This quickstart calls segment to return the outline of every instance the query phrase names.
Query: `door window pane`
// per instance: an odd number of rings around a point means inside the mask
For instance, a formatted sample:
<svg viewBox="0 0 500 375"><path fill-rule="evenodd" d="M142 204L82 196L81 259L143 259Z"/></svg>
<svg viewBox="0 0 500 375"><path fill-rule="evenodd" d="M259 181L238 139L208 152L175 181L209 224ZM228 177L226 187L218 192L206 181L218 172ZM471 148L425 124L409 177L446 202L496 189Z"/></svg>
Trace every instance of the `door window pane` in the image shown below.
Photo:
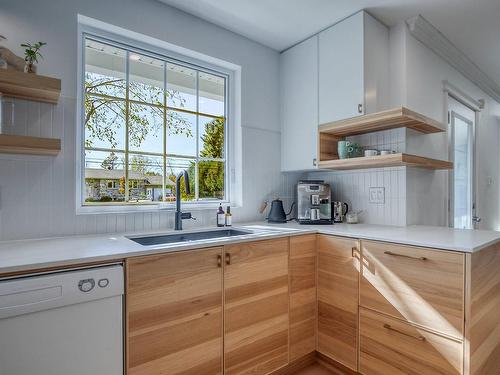
<svg viewBox="0 0 500 375"><path fill-rule="evenodd" d="M472 221L472 180L471 147L472 141L471 137L472 133L472 124L456 116L454 118L454 142L453 146L454 158L454 228L470 228Z"/></svg>

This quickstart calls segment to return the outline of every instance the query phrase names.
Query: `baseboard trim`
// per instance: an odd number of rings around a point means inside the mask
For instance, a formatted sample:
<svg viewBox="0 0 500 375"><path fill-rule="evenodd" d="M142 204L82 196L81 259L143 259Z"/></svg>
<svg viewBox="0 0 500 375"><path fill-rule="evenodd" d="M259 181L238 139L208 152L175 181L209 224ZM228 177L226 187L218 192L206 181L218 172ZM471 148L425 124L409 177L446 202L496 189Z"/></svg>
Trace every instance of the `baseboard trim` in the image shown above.
<svg viewBox="0 0 500 375"><path fill-rule="evenodd" d="M341 364L319 352L315 351L310 353L291 362L287 365L271 373L271 375L292 375L309 366L317 363L326 368L332 372L337 375L360 375L360 373L354 371Z"/></svg>
<svg viewBox="0 0 500 375"><path fill-rule="evenodd" d="M317 362L316 356L316 352L312 352L291 362L287 365L273 372L272 371L272 375L291 375Z"/></svg>
<svg viewBox="0 0 500 375"><path fill-rule="evenodd" d="M321 365L329 370L335 374L340 375L358 375L358 372L354 371L340 363L319 352L316 352L316 361Z"/></svg>

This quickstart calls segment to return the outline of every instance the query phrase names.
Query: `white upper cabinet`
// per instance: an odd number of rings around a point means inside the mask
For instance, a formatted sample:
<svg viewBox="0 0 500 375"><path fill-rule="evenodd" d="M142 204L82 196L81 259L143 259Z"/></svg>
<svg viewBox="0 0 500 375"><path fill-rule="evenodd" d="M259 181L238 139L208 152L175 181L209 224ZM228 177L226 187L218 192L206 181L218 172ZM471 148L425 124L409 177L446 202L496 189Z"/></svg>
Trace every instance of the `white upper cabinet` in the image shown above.
<svg viewBox="0 0 500 375"><path fill-rule="evenodd" d="M389 32L387 28L366 12L362 11L346 19L319 33L319 124L327 123L383 110L388 108L389 91Z"/></svg>
<svg viewBox="0 0 500 375"><path fill-rule="evenodd" d="M388 109L389 93L389 30L366 12L361 11L287 50L281 54L280 67L282 140L281 155L281 171L292 171L311 170L317 168L318 152L318 125Z"/></svg>
<svg viewBox="0 0 500 375"><path fill-rule="evenodd" d="M315 168L318 149L318 136L317 132L318 124L318 36L316 35L306 40L281 54L280 68L281 80L281 128L282 132L281 157L281 171L289 171L306 170Z"/></svg>
<svg viewBox="0 0 500 375"><path fill-rule="evenodd" d="M363 114L364 100L363 58L364 60L363 12L357 14L333 26L319 34L319 124L352 117Z"/></svg>

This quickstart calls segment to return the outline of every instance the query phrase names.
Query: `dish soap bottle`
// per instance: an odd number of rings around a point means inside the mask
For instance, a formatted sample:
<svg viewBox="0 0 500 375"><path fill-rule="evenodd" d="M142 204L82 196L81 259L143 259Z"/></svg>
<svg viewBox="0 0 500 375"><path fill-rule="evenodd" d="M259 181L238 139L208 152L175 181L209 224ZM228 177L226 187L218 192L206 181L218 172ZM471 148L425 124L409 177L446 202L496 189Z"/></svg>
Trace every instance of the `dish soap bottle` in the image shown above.
<svg viewBox="0 0 500 375"><path fill-rule="evenodd" d="M225 225L227 226L231 226L232 224L232 215L230 211L230 206L227 206L226 210L225 219Z"/></svg>
<svg viewBox="0 0 500 375"><path fill-rule="evenodd" d="M225 213L222 207L222 204L220 204L217 213L217 227L224 227L225 223Z"/></svg>

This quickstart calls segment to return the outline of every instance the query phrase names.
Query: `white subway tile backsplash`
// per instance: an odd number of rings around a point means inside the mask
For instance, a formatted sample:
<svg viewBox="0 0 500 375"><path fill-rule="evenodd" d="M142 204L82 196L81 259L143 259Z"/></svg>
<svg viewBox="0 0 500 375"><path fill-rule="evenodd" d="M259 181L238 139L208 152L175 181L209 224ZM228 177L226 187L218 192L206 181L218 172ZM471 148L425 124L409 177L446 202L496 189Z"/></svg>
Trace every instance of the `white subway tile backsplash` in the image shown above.
<svg viewBox="0 0 500 375"><path fill-rule="evenodd" d="M174 217L172 211L122 214L75 215L75 175L76 99L61 96L59 103L55 105L8 98L4 104L10 112L4 131L11 134L62 138L62 149L58 157L47 157L0 154L0 240L32 238L67 235L163 230L173 228ZM243 207L234 207L233 212L235 222L241 221L262 220L266 214L258 214L258 208L263 200L281 196L287 209L294 200L296 182L301 174L280 172L280 148L275 146L280 144L280 132L242 126L243 148ZM215 210L201 210L192 213L198 221L184 221L185 228L203 225L215 225Z"/></svg>
<svg viewBox="0 0 500 375"><path fill-rule="evenodd" d="M346 202L352 210L359 211L363 211L360 217L361 222L371 224L377 224L396 225L401 226L406 225L406 213L405 208L406 184L401 182L405 180L406 176L406 167L372 169L353 171L331 172L312 172L306 175L308 179L320 179L330 184L332 189L332 199ZM382 204L375 204L369 203L369 191L370 187L383 187L385 190L385 202Z"/></svg>

